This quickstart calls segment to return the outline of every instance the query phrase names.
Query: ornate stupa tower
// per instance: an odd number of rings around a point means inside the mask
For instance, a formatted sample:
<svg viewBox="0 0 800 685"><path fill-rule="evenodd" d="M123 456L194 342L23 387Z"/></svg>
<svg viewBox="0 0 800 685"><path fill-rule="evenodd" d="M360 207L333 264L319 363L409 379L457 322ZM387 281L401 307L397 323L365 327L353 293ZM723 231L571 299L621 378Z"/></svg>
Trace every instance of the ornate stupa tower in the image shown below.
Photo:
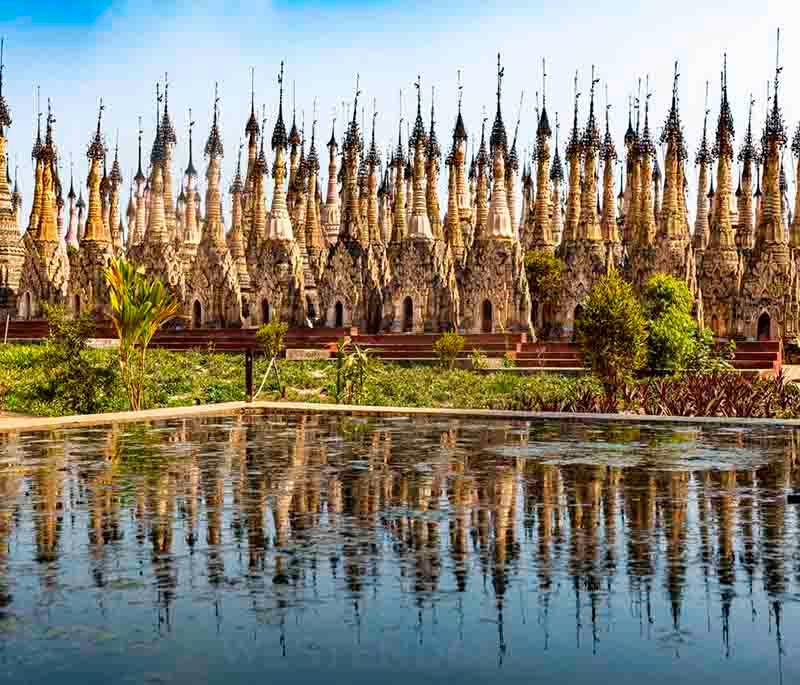
<svg viewBox="0 0 800 685"><path fill-rule="evenodd" d="M48 99L46 136L43 145L37 133L37 143L34 147L36 167L34 195L28 228L25 238L26 255L19 286L18 313L22 319L41 317L42 303L61 304L66 299L69 274L69 263L64 242L59 239L56 220L57 168L57 154L54 138L54 127L55 119Z"/></svg>
<svg viewBox="0 0 800 685"><path fill-rule="evenodd" d="M609 113L610 107L607 103L605 117L605 132L600 149L599 157L603 164L603 192L601 226L601 231L603 238L606 243L615 262L619 262L621 258L621 242L617 222L616 202L614 188L614 169L617 159L617 152L610 132Z"/></svg>
<svg viewBox="0 0 800 685"><path fill-rule="evenodd" d="M550 170L550 148L549 143L552 133L547 112L546 90L543 86L542 106L537 120L535 157L536 163L536 177L535 198L532 211L528 215L526 226L522 239L523 249L530 249L547 252L552 254L555 250L556 242L553 232L553 224L551 216L551 210L555 214L559 213L559 206L551 206L552 199L549 178L552 173L556 173L556 164L560 165L557 142L553 167ZM543 60L543 84L547 83ZM555 181L552 188L555 189Z"/></svg>
<svg viewBox="0 0 800 685"><path fill-rule="evenodd" d="M176 241L176 227L175 208L173 200L173 188L172 165L174 150L177 140L176 132L170 117L168 107L168 94L169 86L168 75L165 73L164 98L164 104L160 124L160 129L163 147L162 173L163 179L163 197L165 220L167 234L170 240Z"/></svg>
<svg viewBox="0 0 800 685"><path fill-rule="evenodd" d="M339 208L339 199L337 185L337 165L336 158L338 147L335 136L335 118L334 116L331 131L331 137L326 146L329 154L327 184L325 204L321 214L322 230L328 244L332 245L337 243L341 219Z"/></svg>
<svg viewBox="0 0 800 685"><path fill-rule="evenodd" d="M564 220L562 207L561 190L564 178L564 173L559 150L559 133L560 125L558 121L558 113L556 113L556 127L555 148L552 166L550 172L551 193L550 194L550 232L552 237L554 249L558 250L562 240L564 228ZM538 182L537 184L537 198L538 196Z"/></svg>
<svg viewBox="0 0 800 685"><path fill-rule="evenodd" d="M146 230L146 211L145 188L147 181L142 168L142 141L141 116L139 120L138 137L138 164L137 171L134 177L135 189L135 217L133 226L129 226L129 231L128 250L130 255L132 249L141 244L145 238Z"/></svg>
<svg viewBox="0 0 800 685"><path fill-rule="evenodd" d="M703 133L695 159L695 164L698 168L697 194L693 240L693 248L695 256L698 279L702 271L702 267L705 251L708 247L710 231L710 224L708 194L709 184L709 169L713 159L712 151L708 143L707 132L708 110L708 83L706 83L706 102L703 126Z"/></svg>
<svg viewBox="0 0 800 685"><path fill-rule="evenodd" d="M188 161L184 176L184 208L183 229L181 252L184 263L188 265L195 256L201 237L198 224L195 200L197 195L197 182L198 174L193 162L193 132L194 122L190 108L189 113L189 131L188 135L189 149Z"/></svg>
<svg viewBox="0 0 800 685"><path fill-rule="evenodd" d="M576 313L596 281L607 272L612 261L608 255L612 253L606 247L598 214L597 160L601 142L594 109L594 89L599 80L595 78L592 67L589 110L587 123L582 135L577 134L577 114L573 124L574 128L568 151L570 162L570 205L568 209L568 220L570 232L575 231L573 240L564 242L562 253L565 264L564 282L565 287L559 302L557 319L564 335L571 335L574 330ZM579 191L580 175L579 162L583 160L583 186ZM578 193L580 195L579 218L576 226L575 217ZM577 110L577 87L576 83L576 114Z"/></svg>
<svg viewBox="0 0 800 685"><path fill-rule="evenodd" d="M779 181L782 149L787 141L782 113L779 103L780 76L782 69L777 59L772 101L766 121L763 144L764 168L762 209L753 252L745 265L740 298L739 332L749 339L778 339L797 335L798 297L797 268L786 239Z"/></svg>
<svg viewBox="0 0 800 685"><path fill-rule="evenodd" d="M402 233L405 214L402 207L404 192L401 175L403 153L400 139L395 160L398 180L395 211L395 235L387 250L389 278L383 290L383 310L381 328L387 328L394 332L437 332L451 327L457 301L455 275L450 252L443 240L435 240L430 218L431 200L435 199L438 213L438 197L433 198L426 191L426 182L431 181L430 166L426 175L426 164L438 164L439 149L434 137L433 147L426 133L421 112L421 84L418 76L417 84L417 114L409 143L413 151L412 213L407 233Z"/></svg>
<svg viewBox="0 0 800 685"><path fill-rule="evenodd" d="M515 238L507 203L505 184L505 157L507 153L507 137L501 111L502 80L504 73L498 54L497 87L497 108L490 139L493 173L491 204L487 212L486 201L487 180L485 143L482 136L478 179L477 218L474 241L460 276L460 328L467 333L488 333L500 331L527 331L533 333L530 318L531 310L530 295L524 267L524 254L519 240Z"/></svg>
<svg viewBox="0 0 800 685"><path fill-rule="evenodd" d="M264 204L263 183L266 157L260 153L255 168L256 175L254 208L255 218L248 246L248 261L252 294L252 302L247 323L251 325L260 325L275 320L296 326L305 324L306 311L303 256L295 238L287 206L284 184L287 170L286 155L288 140L283 114L283 61L278 78L279 92L279 108L271 140L274 157L273 170L274 188L268 226L263 230L260 217ZM262 131L262 152L266 132Z"/></svg>
<svg viewBox="0 0 800 685"><path fill-rule="evenodd" d="M435 131L435 116L434 101L435 93L432 88L431 99L431 116L430 125L426 148L426 194L427 210L431 226L432 234L435 240L440 241L444 238L440 208L438 184L441 158L441 149Z"/></svg>
<svg viewBox="0 0 800 685"><path fill-rule="evenodd" d="M0 315L6 314L15 315L17 304L17 296L23 264L25 260L25 253L17 222L17 214L11 187L8 181L8 164L6 131L12 124L11 112L3 94L4 44L0 38Z"/></svg>
<svg viewBox="0 0 800 685"><path fill-rule="evenodd" d="M108 177L103 170L106 151L101 129L104 106L101 99L99 108L96 129L87 149L87 157L89 161L89 173L87 178L88 198L87 218L83 236L77 251L71 251L69 257L70 263L69 284L68 289L69 305L74 314L78 315L82 312L89 312L97 316L107 315L110 307L107 288L103 272L114 253L111 234L108 224L103 220L102 211L101 189L102 177Z"/></svg>
<svg viewBox="0 0 800 685"><path fill-rule="evenodd" d="M238 154L236 172L230 190L232 200L231 221L231 227L227 237L227 244L232 258L236 266L236 270L242 296L243 310L249 309L244 304L248 302L251 289L251 282L246 255L243 222L243 204L244 184L241 171L242 145L240 144Z"/></svg>
<svg viewBox="0 0 800 685"><path fill-rule="evenodd" d="M733 119L728 98L726 57L721 77L721 102L713 153L717 159L716 190L713 200L709 243L703 256L703 264L700 282L703 294L704 319L716 336L729 337L736 335L737 303L741 281L741 271L730 212L732 187L732 172L734 133Z"/></svg>
<svg viewBox="0 0 800 685"><path fill-rule="evenodd" d="M796 183L794 209L792 216L792 222L790 226L790 245L795 255L795 262L798 263L798 251L800 251L800 124L799 122L793 136L791 146L791 151L796 160L795 185Z"/></svg>
<svg viewBox="0 0 800 685"><path fill-rule="evenodd" d="M245 127L245 134L247 138L247 165L242 196L243 226L245 245L249 244L250 230L254 222L253 211L255 196L256 165L258 157L259 138L261 131L255 110L254 89L254 69L251 67L251 105L250 114Z"/></svg>
<svg viewBox="0 0 800 685"><path fill-rule="evenodd" d="M316 126L317 122L315 117L312 123L312 131L310 148L306 162L308 178L308 184L307 188L308 198L304 228L306 244L306 254L304 259L305 277L305 291L312 304L307 313L310 320L315 321L319 315L319 299L317 289L317 281L321 274L326 254L325 240L321 230L318 183L320 166L319 157L316 145ZM371 150L376 155L369 160L374 167L380 163L374 144L374 132Z"/></svg>
<svg viewBox="0 0 800 685"><path fill-rule="evenodd" d="M689 235L683 193L684 165L687 154L683 136L683 130L679 112L678 89L678 66L676 61L674 75L671 106L664 125L660 140L661 144L666 144L663 202L660 209L655 250L655 268L657 272L666 273L686 282L692 294L696 289L696 271L693 252Z"/></svg>
<svg viewBox="0 0 800 685"><path fill-rule="evenodd" d="M65 242L68 248L78 249L78 212L76 204L76 200L77 196L74 190L74 179L71 167L70 176L70 188L67 197L69 205L68 224L67 230L65 238Z"/></svg>
<svg viewBox="0 0 800 685"><path fill-rule="evenodd" d="M115 255L121 255L123 248L123 236L121 228L120 191L123 181L119 159L119 153L118 134L115 149L114 159L109 177L110 188L109 203L109 225L113 251Z"/></svg>
<svg viewBox="0 0 800 685"><path fill-rule="evenodd" d="M150 157L150 176L143 194L147 209L146 215L146 229L141 235L141 241L129 250L129 258L134 262L144 267L147 273L161 279L162 283L172 292L179 302L184 302L186 298L185 283L185 266L180 252L168 233L164 203L164 164L166 151L161 124L162 118L159 110L161 97L157 86L156 105L157 103L156 130ZM144 223L144 218L140 214L139 201L137 198L137 216L136 221L138 234L140 222Z"/></svg>
<svg viewBox="0 0 800 685"><path fill-rule="evenodd" d="M218 121L219 95L215 84L212 125L205 147L205 154L208 160L206 175L205 219L196 255L186 273L185 308L191 316L192 328L241 326L242 301L237 265L230 253L227 245L221 211L220 167L224 152Z"/></svg>
<svg viewBox="0 0 800 685"><path fill-rule="evenodd" d="M741 177L741 190L738 207L738 225L736 231L736 243L740 251L749 251L753 249L755 242L755 232L753 202L753 165L758 165L757 152L752 130L752 112L754 101L751 96L749 106L748 123L743 144L739 153L738 159L742 166Z"/></svg>

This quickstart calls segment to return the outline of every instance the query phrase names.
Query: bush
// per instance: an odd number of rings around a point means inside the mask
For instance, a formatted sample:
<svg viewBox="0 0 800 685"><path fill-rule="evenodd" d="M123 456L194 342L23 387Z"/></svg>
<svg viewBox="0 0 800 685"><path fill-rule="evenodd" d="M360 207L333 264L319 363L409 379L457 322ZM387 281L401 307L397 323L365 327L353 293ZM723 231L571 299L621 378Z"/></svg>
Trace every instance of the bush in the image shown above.
<svg viewBox="0 0 800 685"><path fill-rule="evenodd" d="M653 370L668 371L673 372L685 369L700 351L697 346L704 344L704 340L691 313L692 299L688 288L684 282L666 274L658 273L650 277L645 284L642 293L642 306L644 314L649 321L649 331L647 343L648 367Z"/></svg>
<svg viewBox="0 0 800 685"><path fill-rule="evenodd" d="M543 304L555 304L559 299L562 289L562 282L564 267L563 261L546 251L530 251L525 256L525 266L528 283L532 299L537 299Z"/></svg>
<svg viewBox="0 0 800 685"><path fill-rule="evenodd" d="M284 351L284 339L288 329L288 325L284 322L275 321L264 325L259 328L256 334L256 340L262 347L268 359L275 359Z"/></svg>
<svg viewBox="0 0 800 685"><path fill-rule="evenodd" d="M95 333L95 321L86 313L72 319L63 307L44 304L44 311L50 331L40 360L43 374L37 377L38 381L30 386L32 396L40 401L55 403L62 413L95 413L101 409L104 397L115 380L113 366L93 364L87 340Z"/></svg>
<svg viewBox="0 0 800 685"><path fill-rule="evenodd" d="M442 366L452 370L459 355L463 350L465 345L465 338L456 332L445 332L435 342L433 348L439 357L440 362Z"/></svg>
<svg viewBox="0 0 800 685"><path fill-rule="evenodd" d="M619 387L632 379L634 373L644 365L647 351L646 347L647 335L646 322L631 285L623 280L616 271L612 271L598 281L583 304L582 314L576 323L577 338L583 349L584 359L603 384L609 397L615 394Z"/></svg>

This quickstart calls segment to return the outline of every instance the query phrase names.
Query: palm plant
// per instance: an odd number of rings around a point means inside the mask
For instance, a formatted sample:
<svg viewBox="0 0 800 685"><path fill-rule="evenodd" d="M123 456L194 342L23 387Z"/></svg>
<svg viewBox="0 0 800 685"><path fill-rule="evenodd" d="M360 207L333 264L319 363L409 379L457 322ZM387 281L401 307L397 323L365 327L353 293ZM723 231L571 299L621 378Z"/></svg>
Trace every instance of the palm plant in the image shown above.
<svg viewBox="0 0 800 685"><path fill-rule="evenodd" d="M143 408L146 371L146 351L155 333L178 313L179 305L159 279L148 278L142 269L122 257L111 261L104 273L110 291L111 317L119 339L119 361L122 378L127 390L131 409L137 411Z"/></svg>

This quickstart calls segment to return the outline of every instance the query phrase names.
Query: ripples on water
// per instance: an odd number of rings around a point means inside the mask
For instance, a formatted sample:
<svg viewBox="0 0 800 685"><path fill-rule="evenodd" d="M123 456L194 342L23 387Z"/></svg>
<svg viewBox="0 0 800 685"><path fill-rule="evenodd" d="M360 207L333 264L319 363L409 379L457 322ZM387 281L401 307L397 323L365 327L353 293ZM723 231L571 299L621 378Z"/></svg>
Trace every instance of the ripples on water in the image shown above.
<svg viewBox="0 0 800 685"><path fill-rule="evenodd" d="M787 430L551 423L489 423L399 418L372 420L327 417L251 416L0 435L0 682L119 683L238 683L279 676L297 683L489 682L661 682L790 683L799 681L800 506L787 504L786 493L800 486L799 435Z"/></svg>

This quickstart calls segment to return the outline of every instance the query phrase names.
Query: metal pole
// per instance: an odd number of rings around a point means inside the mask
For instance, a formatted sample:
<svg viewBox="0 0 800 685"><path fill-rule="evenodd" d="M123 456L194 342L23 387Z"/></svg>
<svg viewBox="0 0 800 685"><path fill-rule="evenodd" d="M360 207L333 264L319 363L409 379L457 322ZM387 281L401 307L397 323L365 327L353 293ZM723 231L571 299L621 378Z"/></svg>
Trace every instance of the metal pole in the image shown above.
<svg viewBox="0 0 800 685"><path fill-rule="evenodd" d="M249 348L245 350L245 394L247 402L252 402L253 398L253 351Z"/></svg>

